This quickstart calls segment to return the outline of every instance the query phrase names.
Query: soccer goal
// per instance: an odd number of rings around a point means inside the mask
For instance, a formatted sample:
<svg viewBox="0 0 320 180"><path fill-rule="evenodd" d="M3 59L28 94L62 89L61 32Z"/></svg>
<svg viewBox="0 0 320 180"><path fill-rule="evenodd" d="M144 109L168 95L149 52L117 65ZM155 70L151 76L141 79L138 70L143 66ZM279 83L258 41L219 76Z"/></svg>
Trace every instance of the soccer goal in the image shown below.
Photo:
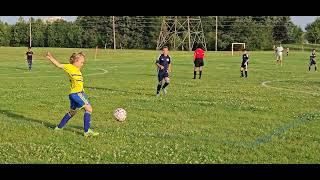
<svg viewBox="0 0 320 180"><path fill-rule="evenodd" d="M234 51L243 51L241 50L245 49L245 43L232 43L232 57L234 53Z"/></svg>

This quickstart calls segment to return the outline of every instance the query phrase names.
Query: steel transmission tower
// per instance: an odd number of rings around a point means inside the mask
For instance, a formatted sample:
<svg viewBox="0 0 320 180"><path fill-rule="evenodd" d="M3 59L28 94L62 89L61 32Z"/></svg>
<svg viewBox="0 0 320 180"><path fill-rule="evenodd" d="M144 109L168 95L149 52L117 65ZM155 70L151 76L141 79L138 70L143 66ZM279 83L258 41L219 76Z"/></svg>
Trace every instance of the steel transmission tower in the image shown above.
<svg viewBox="0 0 320 180"><path fill-rule="evenodd" d="M177 49L181 48L182 50L187 49L192 52L192 47L193 47L195 43L201 44L204 49L207 50L206 43L200 16L164 16L162 22L161 28L159 36L157 43L157 50L161 49L164 45L170 45L174 48L172 49Z"/></svg>

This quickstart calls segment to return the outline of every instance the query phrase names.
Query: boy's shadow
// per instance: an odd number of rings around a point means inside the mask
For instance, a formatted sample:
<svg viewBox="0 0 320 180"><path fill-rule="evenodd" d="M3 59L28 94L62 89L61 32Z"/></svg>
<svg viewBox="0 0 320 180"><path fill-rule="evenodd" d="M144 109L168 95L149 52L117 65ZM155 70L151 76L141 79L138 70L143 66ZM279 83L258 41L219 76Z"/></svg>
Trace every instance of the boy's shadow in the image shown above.
<svg viewBox="0 0 320 180"><path fill-rule="evenodd" d="M130 91L115 89L108 88L102 87L95 87L88 86L84 87L87 88L91 90L98 90L109 91L113 91L120 92L128 94L135 94L140 95L153 97L154 95L150 93L143 93L140 91Z"/></svg>
<svg viewBox="0 0 320 180"><path fill-rule="evenodd" d="M42 121L40 120L27 117L26 117L22 115L17 114L8 110L6 110L0 109L0 113L5 115L10 118L12 118L18 120L22 120L28 122L37 123L45 126L53 131L56 126L56 124L53 124L49 122ZM68 127L70 127L78 130L81 129L82 131L82 127L78 126L67 126L67 128L64 129L65 131L74 132L78 134L82 135L82 133L78 131L75 131L69 128Z"/></svg>

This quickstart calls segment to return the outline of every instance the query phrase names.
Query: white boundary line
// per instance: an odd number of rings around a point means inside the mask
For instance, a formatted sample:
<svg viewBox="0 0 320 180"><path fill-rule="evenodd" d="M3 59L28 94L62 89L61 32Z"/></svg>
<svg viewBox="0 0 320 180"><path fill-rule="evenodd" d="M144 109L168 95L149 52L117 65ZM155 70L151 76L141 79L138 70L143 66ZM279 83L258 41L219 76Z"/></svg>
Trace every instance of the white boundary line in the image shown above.
<svg viewBox="0 0 320 180"><path fill-rule="evenodd" d="M275 87L268 85L266 85L272 82L278 82L285 81L296 80L294 79L283 79L285 80L281 80L265 81L260 84L263 86L263 87L275 89L280 90L284 90L298 93L302 93L309 94L313 95L318 96L320 95L320 93L316 93L305 91L294 90L285 88ZM313 79L308 79L306 80L311 80L316 78L311 78Z"/></svg>
<svg viewBox="0 0 320 180"><path fill-rule="evenodd" d="M37 75L30 77L14 77L10 76L12 77L8 76L10 77L7 76L3 78L15 78L13 79L18 78L40 78L44 77L48 78L53 77L62 77L62 75L45 76L35 76ZM108 73L108 70L106 70L102 68L95 68L100 70L104 72L100 73L95 73L84 75L87 76L102 75ZM8 75L13 75L11 74L7 74ZM53 71L49 71L47 72L51 72ZM5 74L1 74L1 75L5 75Z"/></svg>

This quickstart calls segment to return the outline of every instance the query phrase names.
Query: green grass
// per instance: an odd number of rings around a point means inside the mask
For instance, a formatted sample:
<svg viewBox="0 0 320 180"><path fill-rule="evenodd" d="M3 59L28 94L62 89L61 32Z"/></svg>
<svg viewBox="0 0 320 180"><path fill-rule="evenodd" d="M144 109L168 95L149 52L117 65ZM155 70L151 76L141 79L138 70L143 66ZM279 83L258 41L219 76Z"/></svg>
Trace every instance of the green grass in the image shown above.
<svg viewBox="0 0 320 180"><path fill-rule="evenodd" d="M102 134L98 137L86 139L83 136L83 112L78 114L70 120L63 132L55 133L53 129L68 110L69 106L69 81L64 72L56 68L42 56L49 49L61 62L67 63L68 58L75 49L33 48L36 55L32 73L28 72L24 54L25 48L8 48L0 47L0 91L1 95L0 108L0 163L320 163L320 130L319 89L320 85L319 72L307 72L309 52L291 51L289 57L284 56L284 67L276 67L273 52L251 52L251 60L249 70L249 79L239 78L240 55L231 56L229 52L207 52L203 80L193 80L192 59L192 52L172 52L173 70L167 96L155 97L156 73L154 62L158 55L157 51L127 50L108 51L100 50L94 59L94 50L83 49L87 56L87 61L83 70L86 91L93 107L92 128ZM113 119L113 111L118 107L126 108L128 115L127 120L121 124ZM261 85L268 80L266 86Z"/></svg>

